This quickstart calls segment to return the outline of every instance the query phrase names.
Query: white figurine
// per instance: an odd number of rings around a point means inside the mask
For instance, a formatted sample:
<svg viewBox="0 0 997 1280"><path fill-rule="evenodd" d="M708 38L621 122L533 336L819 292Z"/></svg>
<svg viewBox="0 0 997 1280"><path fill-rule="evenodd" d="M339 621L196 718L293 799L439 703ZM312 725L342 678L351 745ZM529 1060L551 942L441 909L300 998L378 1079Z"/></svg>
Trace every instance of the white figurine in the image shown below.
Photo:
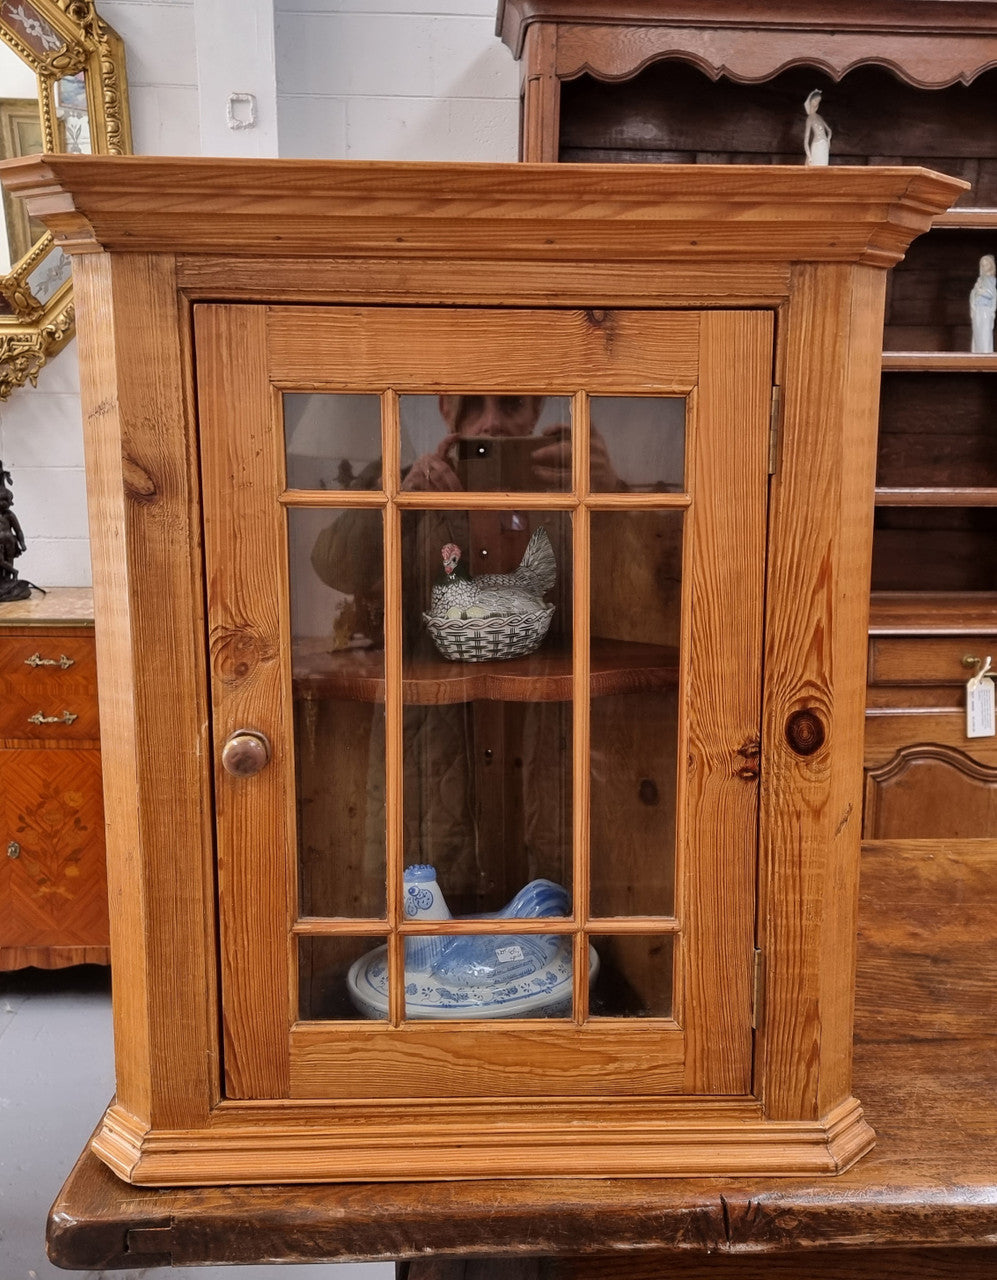
<svg viewBox="0 0 997 1280"><path fill-rule="evenodd" d="M824 119L818 113L823 91L814 90L808 96L805 102L806 120L804 135L804 147L806 155L806 166L825 166L829 164L831 130Z"/></svg>
<svg viewBox="0 0 997 1280"><path fill-rule="evenodd" d="M994 255L984 255L979 261L979 275L970 293L970 313L972 330L971 353L988 354L994 353L994 327L997 310L997 271Z"/></svg>

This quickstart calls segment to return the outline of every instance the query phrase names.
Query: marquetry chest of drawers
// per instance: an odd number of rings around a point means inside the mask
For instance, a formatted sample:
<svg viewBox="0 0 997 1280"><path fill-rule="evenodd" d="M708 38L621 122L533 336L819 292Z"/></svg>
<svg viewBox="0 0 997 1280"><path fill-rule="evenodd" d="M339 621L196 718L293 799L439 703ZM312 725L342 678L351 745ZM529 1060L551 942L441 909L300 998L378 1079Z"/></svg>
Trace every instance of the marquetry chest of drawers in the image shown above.
<svg viewBox="0 0 997 1280"><path fill-rule="evenodd" d="M0 603L0 940L0 971L32 966L56 968L78 963L108 963L108 923L95 658L91 596L89 590L58 588L25 601Z"/></svg>

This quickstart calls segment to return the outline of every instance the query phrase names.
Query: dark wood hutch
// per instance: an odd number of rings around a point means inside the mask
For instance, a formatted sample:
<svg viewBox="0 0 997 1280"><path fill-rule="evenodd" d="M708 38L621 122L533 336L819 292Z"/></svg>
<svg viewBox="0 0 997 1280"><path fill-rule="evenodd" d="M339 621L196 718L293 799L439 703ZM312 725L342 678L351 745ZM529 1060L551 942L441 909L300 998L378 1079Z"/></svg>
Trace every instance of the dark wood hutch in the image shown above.
<svg viewBox="0 0 997 1280"><path fill-rule="evenodd" d="M821 112L832 128L831 165L920 164L967 179L973 186L912 248L891 276L883 344L879 455L870 619L865 836L886 839L984 837L993 833L997 818L997 738L966 738L964 685L975 659L997 654L997 450L992 430L997 388L997 355L970 355L968 297L982 256L997 245L997 156L994 145L994 106L997 95L997 5L986 0L838 0L802 3L656 0L501 0L496 29L522 64L522 158L527 161L802 164L803 101L814 87L825 92Z"/></svg>

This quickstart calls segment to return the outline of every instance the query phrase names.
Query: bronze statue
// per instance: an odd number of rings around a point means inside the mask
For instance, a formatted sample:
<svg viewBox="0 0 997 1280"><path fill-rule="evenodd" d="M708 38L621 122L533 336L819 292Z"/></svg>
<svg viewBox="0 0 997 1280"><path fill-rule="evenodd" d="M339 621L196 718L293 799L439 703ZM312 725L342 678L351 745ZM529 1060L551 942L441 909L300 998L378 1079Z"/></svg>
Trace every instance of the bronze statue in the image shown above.
<svg viewBox="0 0 997 1280"><path fill-rule="evenodd" d="M0 601L22 600L29 597L33 584L25 580L19 580L14 560L25 551L26 545L20 524L12 509L13 496L9 486L12 482L10 473L4 469L0 461Z"/></svg>

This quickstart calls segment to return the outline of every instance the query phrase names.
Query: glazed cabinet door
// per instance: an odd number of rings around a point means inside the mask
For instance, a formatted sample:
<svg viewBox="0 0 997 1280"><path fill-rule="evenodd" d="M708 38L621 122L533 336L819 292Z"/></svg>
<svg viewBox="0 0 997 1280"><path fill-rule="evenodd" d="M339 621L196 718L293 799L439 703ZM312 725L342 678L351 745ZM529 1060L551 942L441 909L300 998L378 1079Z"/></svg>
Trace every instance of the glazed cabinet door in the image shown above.
<svg viewBox="0 0 997 1280"><path fill-rule="evenodd" d="M278 307L202 305L195 312L210 637L226 1096L233 1100L750 1094L763 596L773 324L771 313L424 307Z"/></svg>

